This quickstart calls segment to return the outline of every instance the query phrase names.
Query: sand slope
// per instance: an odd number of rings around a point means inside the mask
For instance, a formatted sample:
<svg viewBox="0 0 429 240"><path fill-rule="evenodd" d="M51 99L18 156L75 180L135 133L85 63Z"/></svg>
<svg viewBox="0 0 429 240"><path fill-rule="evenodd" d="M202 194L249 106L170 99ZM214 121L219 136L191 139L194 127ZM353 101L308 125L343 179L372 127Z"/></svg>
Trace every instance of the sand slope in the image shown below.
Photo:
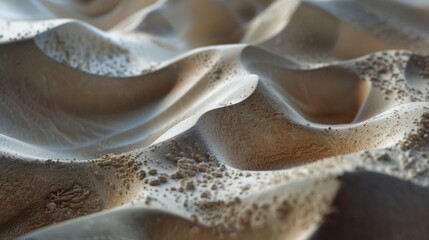
<svg viewBox="0 0 429 240"><path fill-rule="evenodd" d="M2 1L0 8L0 238L41 239L386 239L428 239L428 218L429 90L429 31L426 25L429 6L407 1L341 1L244 0L232 1L199 0L157 1L35 1L23 6L15 1Z"/></svg>

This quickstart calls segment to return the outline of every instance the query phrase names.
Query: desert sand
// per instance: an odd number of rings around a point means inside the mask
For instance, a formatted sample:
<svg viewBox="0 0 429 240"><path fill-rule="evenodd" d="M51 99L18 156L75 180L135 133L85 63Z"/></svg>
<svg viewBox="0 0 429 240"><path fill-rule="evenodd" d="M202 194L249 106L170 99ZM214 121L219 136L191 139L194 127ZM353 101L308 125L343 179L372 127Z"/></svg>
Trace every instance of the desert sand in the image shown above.
<svg viewBox="0 0 429 240"><path fill-rule="evenodd" d="M429 4L425 1L391 0L318 1L278 0L34 0L26 2L2 0L0 7L0 239L284 239L429 239L429 51Z"/></svg>

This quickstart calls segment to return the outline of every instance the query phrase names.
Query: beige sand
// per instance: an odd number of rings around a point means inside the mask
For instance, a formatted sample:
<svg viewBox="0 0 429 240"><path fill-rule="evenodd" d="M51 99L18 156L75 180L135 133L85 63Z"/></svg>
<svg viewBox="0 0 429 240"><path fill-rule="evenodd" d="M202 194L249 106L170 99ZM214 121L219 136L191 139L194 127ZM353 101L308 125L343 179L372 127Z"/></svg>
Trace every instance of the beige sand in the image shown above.
<svg viewBox="0 0 429 240"><path fill-rule="evenodd" d="M0 238L43 239L429 239L429 104L429 30L427 26L429 6L415 1L375 1L219 0L172 0L162 1L78 0L74 1L36 0L28 4L5 0L0 5Z"/></svg>

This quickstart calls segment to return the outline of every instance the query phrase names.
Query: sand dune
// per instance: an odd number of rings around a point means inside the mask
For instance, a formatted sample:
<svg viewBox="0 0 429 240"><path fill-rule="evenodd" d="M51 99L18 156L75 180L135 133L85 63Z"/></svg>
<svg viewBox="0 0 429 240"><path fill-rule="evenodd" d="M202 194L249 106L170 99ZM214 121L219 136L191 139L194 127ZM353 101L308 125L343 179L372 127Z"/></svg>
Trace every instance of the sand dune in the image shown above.
<svg viewBox="0 0 429 240"><path fill-rule="evenodd" d="M417 1L292 1L288 0L218 1L213 0L119 1L76 1L34 0L25 5L10 0L0 2L0 238L39 239L362 239L428 239L428 197L429 87L429 31L426 25L429 6Z"/></svg>

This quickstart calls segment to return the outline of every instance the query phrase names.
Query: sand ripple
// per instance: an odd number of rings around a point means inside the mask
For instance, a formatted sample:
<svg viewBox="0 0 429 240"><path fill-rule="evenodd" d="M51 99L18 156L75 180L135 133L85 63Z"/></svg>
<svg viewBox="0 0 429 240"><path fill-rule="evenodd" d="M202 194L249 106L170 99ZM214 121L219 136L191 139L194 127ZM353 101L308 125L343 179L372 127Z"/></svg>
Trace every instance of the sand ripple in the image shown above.
<svg viewBox="0 0 429 240"><path fill-rule="evenodd" d="M377 239L427 239L429 210L426 203L429 199L428 157L429 141L429 30L427 26L429 6L421 1L347 1L245 0L229 1L201 0L160 1L36 0L26 5L10 0L0 2L0 238L41 239Z"/></svg>

